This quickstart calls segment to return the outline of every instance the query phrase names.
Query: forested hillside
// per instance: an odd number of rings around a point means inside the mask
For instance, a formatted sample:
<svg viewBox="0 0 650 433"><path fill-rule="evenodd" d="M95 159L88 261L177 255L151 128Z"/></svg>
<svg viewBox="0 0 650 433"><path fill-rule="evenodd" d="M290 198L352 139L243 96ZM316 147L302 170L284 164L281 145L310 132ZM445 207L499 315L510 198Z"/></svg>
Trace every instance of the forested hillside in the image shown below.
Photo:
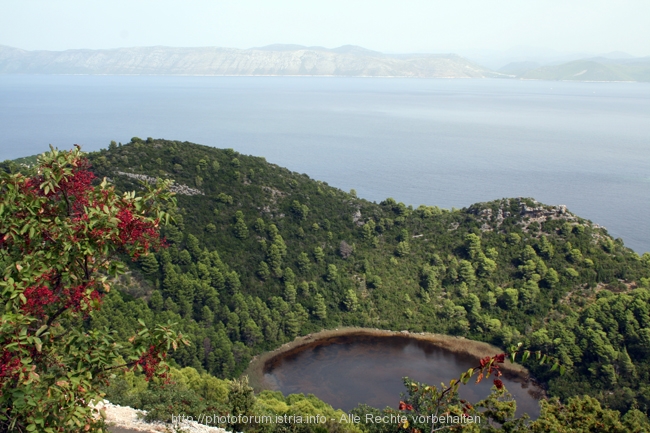
<svg viewBox="0 0 650 433"><path fill-rule="evenodd" d="M157 177L175 179L178 208L171 211L176 221L163 232L170 247L130 263L131 270L104 299L104 306L85 323L89 328L109 326L126 339L137 327L138 317L150 324L172 320L193 343L173 353L176 363L224 378L236 377L245 368L252 356L314 331L348 325L398 330L425 331L459 335L505 347L518 342L557 357L572 373L563 376L531 362L528 366L548 387L549 395L563 397L588 394L625 414L631 407L650 412L650 253L640 256L609 236L604 229L569 212L565 207L543 205L530 198L512 198L477 204L462 210L447 210L425 205L414 208L389 197L378 205L271 163L262 158L242 155L231 149L217 149L184 142L135 138L131 141L89 155L98 177L107 177L124 191L136 189ZM5 170L17 169L5 163Z"/></svg>

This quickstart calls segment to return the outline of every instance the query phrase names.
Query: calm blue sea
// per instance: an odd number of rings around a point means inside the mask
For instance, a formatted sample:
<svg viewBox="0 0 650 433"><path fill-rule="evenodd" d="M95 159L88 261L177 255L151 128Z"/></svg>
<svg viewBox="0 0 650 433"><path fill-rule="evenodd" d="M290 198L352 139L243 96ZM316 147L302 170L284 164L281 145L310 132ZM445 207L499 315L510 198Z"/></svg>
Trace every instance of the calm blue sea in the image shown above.
<svg viewBox="0 0 650 433"><path fill-rule="evenodd" d="M185 140L217 147L231 147L245 154L265 156L267 160L349 191L353 187L360 196L377 202L389 196L412 205L427 204L450 208L506 197L527 196L549 204L565 204L575 213L607 227L610 233L641 254L650 250L650 83L582 83L498 80L390 79L279 77L125 77L103 76L14 76L0 75L0 161L46 151L48 143L66 149L79 142L87 151L106 147L111 140L126 142L133 136Z"/></svg>

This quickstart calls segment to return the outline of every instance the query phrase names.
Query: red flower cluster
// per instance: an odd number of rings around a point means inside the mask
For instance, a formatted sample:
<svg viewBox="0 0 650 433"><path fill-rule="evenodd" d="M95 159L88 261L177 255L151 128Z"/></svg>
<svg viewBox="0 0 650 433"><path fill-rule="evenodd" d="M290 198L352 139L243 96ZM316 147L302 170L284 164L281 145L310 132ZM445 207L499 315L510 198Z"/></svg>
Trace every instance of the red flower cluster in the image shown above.
<svg viewBox="0 0 650 433"><path fill-rule="evenodd" d="M7 378L12 378L16 375L17 371L21 365L20 357L14 357L14 354L8 351L3 351L0 357L0 384Z"/></svg>
<svg viewBox="0 0 650 433"><path fill-rule="evenodd" d="M493 382L496 388L500 390L504 387L504 386L503 382L499 379L495 379Z"/></svg>
<svg viewBox="0 0 650 433"><path fill-rule="evenodd" d="M40 175L35 177L28 178L19 186L20 190L23 194L42 195L44 194L40 189L40 184L43 179Z"/></svg>
<svg viewBox="0 0 650 433"><path fill-rule="evenodd" d="M92 300L101 300L102 295L95 290L90 293L90 297L86 296L86 292L90 285L88 282L83 284L69 288L65 288L63 291L66 301L65 307L77 312L81 310L83 306L88 306Z"/></svg>
<svg viewBox="0 0 650 433"><path fill-rule="evenodd" d="M156 223L146 222L136 217L133 213L131 209L122 209L118 212L117 217L120 221L118 227L120 230L119 239L123 246L134 245L141 245L144 251L148 250L150 247L157 248L161 246L161 242L157 230ZM135 252L133 257L136 261L140 253Z"/></svg>
<svg viewBox="0 0 650 433"><path fill-rule="evenodd" d="M79 165L73 172L72 176L62 179L59 185L61 192L67 196L69 200L72 199L72 213L76 215L84 212L84 206L88 206L88 193L92 188L91 184L95 176L92 172L88 170L91 167L87 159L81 159L78 163Z"/></svg>
<svg viewBox="0 0 650 433"><path fill-rule="evenodd" d="M38 286L36 287L28 287L23 293L27 301L22 307L22 309L25 313L40 317L44 316L44 307L58 301L59 297L52 292L47 286Z"/></svg>
<svg viewBox="0 0 650 433"><path fill-rule="evenodd" d="M151 345L147 351L136 361L134 368L140 365L145 375L147 381L151 380L151 378L155 375L162 358L160 355L161 351L154 345Z"/></svg>
<svg viewBox="0 0 650 433"><path fill-rule="evenodd" d="M413 410L413 406L402 401L400 401L399 408L399 410L406 410L411 411Z"/></svg>

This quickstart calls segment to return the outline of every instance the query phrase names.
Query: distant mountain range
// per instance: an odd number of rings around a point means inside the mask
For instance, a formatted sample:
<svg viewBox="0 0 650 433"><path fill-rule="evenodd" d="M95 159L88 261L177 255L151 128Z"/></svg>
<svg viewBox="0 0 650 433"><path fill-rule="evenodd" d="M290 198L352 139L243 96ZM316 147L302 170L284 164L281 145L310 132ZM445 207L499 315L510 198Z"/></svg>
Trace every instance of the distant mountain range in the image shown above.
<svg viewBox="0 0 650 433"><path fill-rule="evenodd" d="M213 47L190 48L156 47L142 47L96 50L79 49L62 51L29 51L0 45L0 74L77 74L100 75L201 75L226 76L320 76L444 78L513 78L551 80L597 81L650 81L650 57L632 58L623 55L592 58L561 63L545 64L533 61L512 62L495 71L454 54L386 54L351 45L330 49L324 47L277 44L250 49L237 49Z"/></svg>
<svg viewBox="0 0 650 433"><path fill-rule="evenodd" d="M213 47L195 48L143 47L102 50L28 51L0 45L0 73L39 74L98 74L121 75L175 75L258 76L273 75L389 77L453 78L475 78L494 77L502 75L453 54L441 55L426 54L408 55L389 55L355 46L344 46L332 49L294 45L273 45L245 50Z"/></svg>

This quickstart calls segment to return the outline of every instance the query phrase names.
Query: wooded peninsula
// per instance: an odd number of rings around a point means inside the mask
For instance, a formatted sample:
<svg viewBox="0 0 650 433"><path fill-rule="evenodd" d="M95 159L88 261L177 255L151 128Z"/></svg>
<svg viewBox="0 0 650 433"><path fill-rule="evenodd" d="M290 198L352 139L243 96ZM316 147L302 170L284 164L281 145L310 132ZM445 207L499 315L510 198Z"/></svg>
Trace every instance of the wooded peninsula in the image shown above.
<svg viewBox="0 0 650 433"><path fill-rule="evenodd" d="M219 149L186 142L134 138L126 144L112 142L108 148L87 155L97 182L104 178L120 191L141 191L158 178L172 180L177 204L166 207L171 222L160 229L168 247L134 259L122 258L129 271L108 282L113 289L104 295L100 309L68 325L89 331L107 328L124 342L139 332L138 318L150 328L170 321L189 343L170 353L172 383L148 381L143 373L131 372L114 377L104 389L108 401L147 410L149 419L168 421L172 413L326 414L338 419L342 413L314 397L266 391L256 395L241 374L255 357L308 334L345 327L444 334L489 343L508 353L513 346L546 355L566 374L530 355L522 364L545 388L550 400L543 400L541 416L535 421L515 419L500 388L483 407L483 416L497 422L463 426L468 431L647 431L650 404L650 254L638 255L595 223L573 214L564 206L542 204L531 198L506 198L450 210L428 205L412 207L391 198L375 204L322 182L231 149ZM266 431L416 431L414 425L344 424L331 422L326 425L227 425L228 430ZM28 172L35 161L1 162L0 171L7 173ZM412 386L401 410L417 410L424 387ZM387 413L388 409L359 407L359 413ZM0 256L2 269L11 265ZM462 409L465 402L450 403Z"/></svg>

